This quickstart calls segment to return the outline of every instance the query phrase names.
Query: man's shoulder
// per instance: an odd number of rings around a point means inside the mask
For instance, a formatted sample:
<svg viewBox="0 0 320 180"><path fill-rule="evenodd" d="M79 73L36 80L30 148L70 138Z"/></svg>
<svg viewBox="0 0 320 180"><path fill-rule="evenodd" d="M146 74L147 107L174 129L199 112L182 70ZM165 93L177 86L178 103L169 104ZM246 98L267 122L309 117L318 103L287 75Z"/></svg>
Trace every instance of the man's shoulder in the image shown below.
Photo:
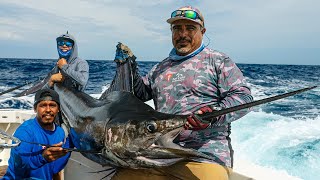
<svg viewBox="0 0 320 180"><path fill-rule="evenodd" d="M33 118L30 118L32 119L29 119L23 122L20 126L20 127L24 127L33 126L34 125L34 121L37 119Z"/></svg>
<svg viewBox="0 0 320 180"><path fill-rule="evenodd" d="M211 49L209 48L205 48L198 57L198 59L202 60L207 61L211 64L211 63L217 65L215 66L219 66L223 64L232 64L234 63L230 57L226 54L220 51Z"/></svg>
<svg viewBox="0 0 320 180"><path fill-rule="evenodd" d="M87 60L83 59L79 57L76 57L75 62L78 63L88 63Z"/></svg>
<svg viewBox="0 0 320 180"><path fill-rule="evenodd" d="M225 58L229 57L228 55L218 50L215 50L207 47L201 52L207 54L214 57L221 57Z"/></svg>
<svg viewBox="0 0 320 180"><path fill-rule="evenodd" d="M166 66L168 64L172 61L170 58L171 57L168 57L159 62L155 64L152 68L154 70L160 67Z"/></svg>
<svg viewBox="0 0 320 180"><path fill-rule="evenodd" d="M35 119L33 118L34 119L30 119L23 122L16 130L15 135L22 134L28 133L27 134L34 132L35 131L34 127L35 129Z"/></svg>
<svg viewBox="0 0 320 180"><path fill-rule="evenodd" d="M55 124L57 134L58 133L63 133L64 134L65 133L63 128L59 125Z"/></svg>
<svg viewBox="0 0 320 180"><path fill-rule="evenodd" d="M89 64L88 64L87 60L81 59L83 58L76 57L75 59L69 62L69 68L74 68L78 67L83 68L89 68Z"/></svg>

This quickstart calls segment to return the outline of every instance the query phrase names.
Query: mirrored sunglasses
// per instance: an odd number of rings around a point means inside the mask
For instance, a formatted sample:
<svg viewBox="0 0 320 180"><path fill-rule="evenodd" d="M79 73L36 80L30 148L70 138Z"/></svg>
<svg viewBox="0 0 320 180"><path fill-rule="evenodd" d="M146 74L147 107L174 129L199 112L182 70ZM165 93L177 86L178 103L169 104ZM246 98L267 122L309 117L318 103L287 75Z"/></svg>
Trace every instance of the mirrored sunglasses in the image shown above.
<svg viewBox="0 0 320 180"><path fill-rule="evenodd" d="M57 46L61 46L66 45L68 47L72 47L73 45L73 43L72 42L64 41L60 41L56 43L59 45Z"/></svg>
<svg viewBox="0 0 320 180"><path fill-rule="evenodd" d="M196 11L190 10L177 10L173 12L172 11L171 18L177 17L179 16L184 17L195 20L198 19L202 21L203 21L202 19Z"/></svg>

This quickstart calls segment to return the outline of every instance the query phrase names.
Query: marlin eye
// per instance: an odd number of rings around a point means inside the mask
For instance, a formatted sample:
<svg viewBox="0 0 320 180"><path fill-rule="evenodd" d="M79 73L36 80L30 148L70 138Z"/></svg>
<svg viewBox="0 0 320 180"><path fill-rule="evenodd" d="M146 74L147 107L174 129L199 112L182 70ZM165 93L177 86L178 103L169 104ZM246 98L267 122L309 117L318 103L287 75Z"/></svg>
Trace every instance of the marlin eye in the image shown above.
<svg viewBox="0 0 320 180"><path fill-rule="evenodd" d="M154 133L155 132L157 128L157 124L155 122L151 122L147 124L146 127L147 131L151 133Z"/></svg>

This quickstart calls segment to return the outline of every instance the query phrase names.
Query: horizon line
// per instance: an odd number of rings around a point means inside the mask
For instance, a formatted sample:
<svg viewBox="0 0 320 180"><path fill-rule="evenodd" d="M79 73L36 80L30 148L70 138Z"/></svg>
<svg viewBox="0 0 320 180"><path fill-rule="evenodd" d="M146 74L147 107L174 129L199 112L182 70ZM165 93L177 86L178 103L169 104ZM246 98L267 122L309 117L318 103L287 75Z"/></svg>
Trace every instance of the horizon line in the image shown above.
<svg viewBox="0 0 320 180"><path fill-rule="evenodd" d="M238 62L232 61L236 64L240 64L255 65L285 65L302 66L320 66L320 65L312 64L283 64L263 63L250 63ZM52 60L52 61L57 59L49 58L17 58L9 57L1 58L0 56L0 60L10 59L23 60ZM115 60L99 59L84 59L87 61L113 61ZM162 61L150 60L135 60L138 62L153 62L157 63Z"/></svg>

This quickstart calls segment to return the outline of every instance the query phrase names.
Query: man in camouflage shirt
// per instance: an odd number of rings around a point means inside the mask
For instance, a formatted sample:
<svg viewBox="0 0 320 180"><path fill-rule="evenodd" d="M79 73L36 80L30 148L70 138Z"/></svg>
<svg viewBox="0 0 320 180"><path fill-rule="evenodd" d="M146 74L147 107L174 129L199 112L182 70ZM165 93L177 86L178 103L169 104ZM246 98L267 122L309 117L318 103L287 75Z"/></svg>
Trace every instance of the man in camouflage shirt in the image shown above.
<svg viewBox="0 0 320 180"><path fill-rule="evenodd" d="M156 110L165 113L186 115L191 114L188 118L185 126L185 130L176 138L175 142L186 148L193 148L214 158L215 160L211 162L203 159L194 159L195 162L188 162L178 163L170 167L161 169L162 173L150 170L136 170L132 171L128 170L118 172L114 178L119 179L127 177L141 179L141 178L164 179L175 177L179 179L228 179L229 170L233 165L233 151L231 146L230 133L230 123L240 118L249 112L248 109L235 112L212 119L203 119L196 115L212 111L248 103L253 100L250 90L247 86L242 73L236 65L228 56L220 52L205 47L203 43L203 36L206 30L204 24L204 18L198 9L189 6L185 6L173 12L171 16L167 21L171 25L173 48L168 57L153 67L146 77L142 77L136 72L134 79L134 90L137 97L144 101L153 99Z"/></svg>

